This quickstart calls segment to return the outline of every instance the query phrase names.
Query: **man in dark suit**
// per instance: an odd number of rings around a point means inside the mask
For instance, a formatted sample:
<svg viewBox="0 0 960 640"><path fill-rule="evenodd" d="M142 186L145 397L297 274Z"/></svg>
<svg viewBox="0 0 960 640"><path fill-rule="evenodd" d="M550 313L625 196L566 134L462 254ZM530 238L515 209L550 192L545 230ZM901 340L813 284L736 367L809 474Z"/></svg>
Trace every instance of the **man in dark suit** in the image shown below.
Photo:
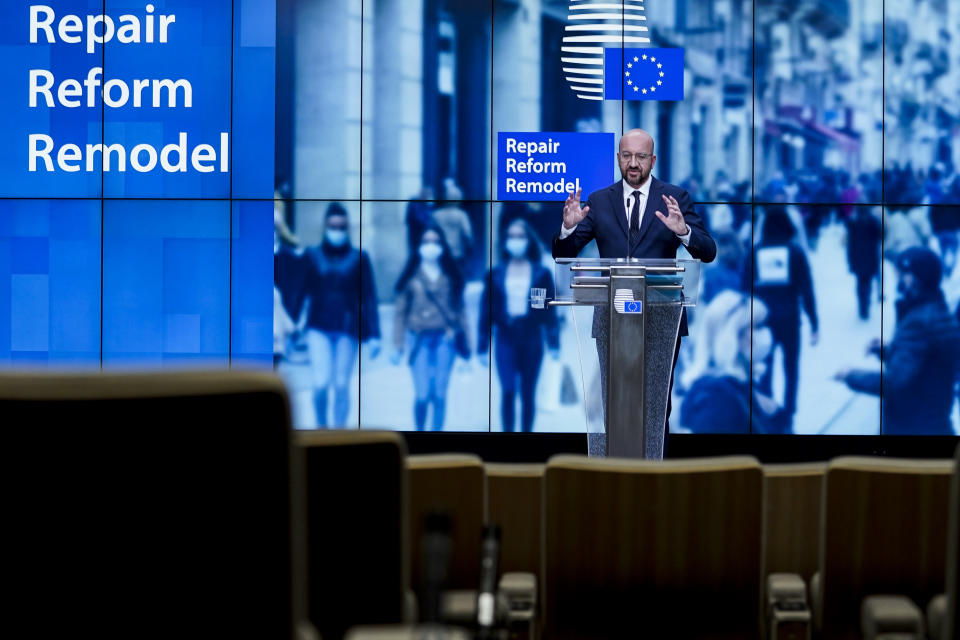
<svg viewBox="0 0 960 640"><path fill-rule="evenodd" d="M881 396L882 435L954 435L951 422L956 382L960 375L960 325L948 308L941 286L943 267L940 257L926 247L911 247L897 256L895 265L898 271L895 330L891 341L882 346L878 339L868 345L868 353L881 357L883 365L869 369L842 370L834 376L854 391Z"/></svg>
<svg viewBox="0 0 960 640"><path fill-rule="evenodd" d="M625 132L620 140L617 158L622 180L591 194L586 206L581 207L579 190L565 201L562 227L553 240L552 253L554 258L573 258L592 240L596 240L601 258L662 258L675 259L678 248L683 245L691 256L706 263L714 260L717 250L700 217L694 210L692 199L684 189L658 180L651 175L656 162L653 137L641 128ZM608 348L607 317L602 313L595 313L592 336L597 339L603 394L606 389L606 364ZM684 313L674 355L674 367L679 351L681 337L687 335L686 317ZM664 452L666 452L668 425L664 437ZM670 403L668 394L667 420L669 421ZM673 378L671 374L670 389L672 394Z"/></svg>

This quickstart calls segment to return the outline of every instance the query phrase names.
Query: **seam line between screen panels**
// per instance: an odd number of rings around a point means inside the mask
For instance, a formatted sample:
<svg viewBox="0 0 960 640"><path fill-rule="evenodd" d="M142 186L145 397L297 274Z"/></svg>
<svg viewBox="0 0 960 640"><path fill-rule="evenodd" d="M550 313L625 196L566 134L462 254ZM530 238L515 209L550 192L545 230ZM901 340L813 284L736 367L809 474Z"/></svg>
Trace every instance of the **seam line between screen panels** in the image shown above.
<svg viewBox="0 0 960 640"><path fill-rule="evenodd" d="M233 154L236 140L234 134L234 109L236 98L234 91L234 66L236 50L236 39L235 6L237 0L231 0L231 26L230 49L230 114L229 119L230 141L228 166L230 170L230 181L228 186L230 197L228 220L228 284L227 291L228 295L227 318L227 368L232 370L233 343L232 339L233 317L233 240L234 212L233 185L235 180Z"/></svg>
<svg viewBox="0 0 960 640"><path fill-rule="evenodd" d="M882 14L881 19L881 165L881 201L886 202L886 192L885 141L886 135L885 119L886 105L886 90L885 86L886 70L886 45L885 41L886 29L886 0L882 0L881 5ZM883 255L883 249L886 239L885 223L886 219L886 205L880 205L881 232L879 282L881 301L884 300L884 289L885 285ZM879 406L879 435L883 435L884 431L883 426L884 368L882 360L878 364L880 371L880 393L877 399ZM884 343L885 324L883 309L883 303L881 302L880 319L880 344Z"/></svg>
<svg viewBox="0 0 960 640"><path fill-rule="evenodd" d="M104 324L103 320L104 314L104 247L105 193L104 184L105 180L103 164L101 162L100 179L100 196L99 200L100 208L100 269L99 305L99 368L103 370L104 350L104 341L103 334ZM105 143L105 106L102 99L100 104L101 116L100 142L102 147ZM101 66L106 74L106 68L105 57L106 47L101 45ZM106 0L102 0L102 15L106 15Z"/></svg>
<svg viewBox="0 0 960 640"><path fill-rule="evenodd" d="M752 9L751 24L751 146L750 153L751 161L750 186L751 202L755 202L756 194L755 190L756 182L755 168L756 145L756 40L756 20L758 0L754 0L751 4ZM754 303L755 297L754 285L755 281L755 234L754 229L756 204L752 204L750 209L751 219L750 250L750 353L749 360L751 373L754 369L754 324L753 320L755 311ZM755 382L752 373L749 377L749 389L751 401L749 405L747 433L753 435L754 386Z"/></svg>
<svg viewBox="0 0 960 640"><path fill-rule="evenodd" d="M438 200L426 200L395 198L368 199L348 198L241 198L219 197L178 197L156 196L128 197L66 196L0 196L0 201L15 201L34 200L57 201L161 201L216 202L345 202L375 203L420 202L441 202ZM960 206L960 200L950 203L894 202L890 201L876 202L786 202L725 200L727 201L692 201L696 205L742 205L763 206L778 205L812 207L836 207L841 206L864 207L884 207L888 208L892 206L916 208L920 207L934 209L948 208L954 209ZM491 204L512 202L508 200L474 199L462 199L451 202L470 204ZM530 199L523 202L562 206L562 201Z"/></svg>
<svg viewBox="0 0 960 640"><path fill-rule="evenodd" d="M489 104L489 120L490 124L488 154L489 158L489 178L488 193L493 197L495 180L494 153L495 146L494 137L496 128L494 118L495 28L495 0L490 0L491 19L490 28ZM488 256L485 285L489 291L492 287L493 249L494 236L493 229L493 203L492 199L487 203ZM488 391L487 402L488 415L487 432L492 433L493 402L492 393L492 379L493 363L491 357L487 372ZM492 296L488 296L488 315L491 319L488 342L489 346L488 355L493 353Z"/></svg>
<svg viewBox="0 0 960 640"><path fill-rule="evenodd" d="M360 114L358 167L359 185L359 238L358 242L361 255L364 250L363 237L364 202L363 197L363 148L364 124L363 120L364 76L364 40L366 28L365 20L367 0L360 0L360 64L359 103ZM363 421L362 417L363 409L363 353L362 342L358 340L357 349L357 430L363 429ZM362 335L363 305L361 300L357 314L358 336Z"/></svg>

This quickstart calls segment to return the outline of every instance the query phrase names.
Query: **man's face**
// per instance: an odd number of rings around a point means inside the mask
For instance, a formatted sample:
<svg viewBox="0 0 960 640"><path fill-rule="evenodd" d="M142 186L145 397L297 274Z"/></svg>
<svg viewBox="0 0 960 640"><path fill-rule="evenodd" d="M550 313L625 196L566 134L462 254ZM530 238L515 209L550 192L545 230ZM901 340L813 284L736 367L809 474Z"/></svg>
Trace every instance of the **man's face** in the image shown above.
<svg viewBox="0 0 960 640"><path fill-rule="evenodd" d="M622 177L631 187L639 187L649 176L656 161L656 157L653 153L653 140L649 136L638 134L632 134L621 138L617 159Z"/></svg>
<svg viewBox="0 0 960 640"><path fill-rule="evenodd" d="M898 295L899 300L910 300L917 297L918 289L916 278L912 273L905 271L900 273L897 286Z"/></svg>

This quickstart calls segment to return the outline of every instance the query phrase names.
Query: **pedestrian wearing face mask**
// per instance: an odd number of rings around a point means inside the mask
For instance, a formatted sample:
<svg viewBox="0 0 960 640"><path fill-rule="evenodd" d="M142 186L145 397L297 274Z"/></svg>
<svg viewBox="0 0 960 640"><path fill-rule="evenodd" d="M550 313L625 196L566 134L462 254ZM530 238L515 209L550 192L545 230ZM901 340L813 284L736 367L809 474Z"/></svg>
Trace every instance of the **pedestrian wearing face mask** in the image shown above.
<svg viewBox="0 0 960 640"><path fill-rule="evenodd" d="M544 355L544 343L554 359L559 359L559 332L556 312L552 307L534 311L530 308L530 288L546 288L548 298L552 298L554 285L551 273L541 263L541 249L529 224L520 218L507 225L502 235L500 261L487 279L481 300L477 352L485 366L489 365L489 345L491 326L494 334L494 354L502 397L501 412L503 431L514 432L516 396L519 389L521 408L520 426L523 432L532 431L535 415L535 390Z"/></svg>
<svg viewBox="0 0 960 640"><path fill-rule="evenodd" d="M317 426L344 427L350 410L350 383L358 355L360 342L367 342L373 358L380 351L380 335L376 294L371 261L366 253L352 246L349 236L349 222L346 210L340 203L331 203L326 211L323 241L319 245L309 249L304 256L307 266L300 317L304 327L311 365ZM331 392L333 397L332 422L327 412Z"/></svg>
<svg viewBox="0 0 960 640"><path fill-rule="evenodd" d="M416 429L426 429L428 410L432 405L432 430L442 430L445 418L446 397L450 374L458 347L457 342L464 334L464 279L440 228L433 222L425 227L417 245L417 250L410 255L397 283L394 325L394 352L391 359L397 365L405 354L412 373L415 394L414 415Z"/></svg>

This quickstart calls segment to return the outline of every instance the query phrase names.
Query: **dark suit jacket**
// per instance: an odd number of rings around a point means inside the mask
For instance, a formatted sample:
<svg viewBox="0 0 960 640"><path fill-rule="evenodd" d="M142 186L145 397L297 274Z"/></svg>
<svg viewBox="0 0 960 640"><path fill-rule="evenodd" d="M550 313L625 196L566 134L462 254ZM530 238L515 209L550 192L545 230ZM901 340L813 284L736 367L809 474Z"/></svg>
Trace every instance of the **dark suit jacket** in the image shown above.
<svg viewBox="0 0 960 640"><path fill-rule="evenodd" d="M639 242L628 257L647 259L675 259L677 250L683 243L653 212L657 211L666 214L666 206L662 196L667 195L676 199L691 233L687 249L693 257L707 264L715 259L717 250L716 244L707 231L700 216L695 212L691 198L685 189L652 178L645 211L641 221ZM601 258L627 258L628 242L628 228L623 199L622 180L593 193L588 198L589 211L570 236L561 241L558 231L553 240L552 253L554 258L574 258L592 239L596 240ZM598 323L603 323L604 314L594 314L594 337L598 335ZM686 314L681 319L680 336L687 335Z"/></svg>

